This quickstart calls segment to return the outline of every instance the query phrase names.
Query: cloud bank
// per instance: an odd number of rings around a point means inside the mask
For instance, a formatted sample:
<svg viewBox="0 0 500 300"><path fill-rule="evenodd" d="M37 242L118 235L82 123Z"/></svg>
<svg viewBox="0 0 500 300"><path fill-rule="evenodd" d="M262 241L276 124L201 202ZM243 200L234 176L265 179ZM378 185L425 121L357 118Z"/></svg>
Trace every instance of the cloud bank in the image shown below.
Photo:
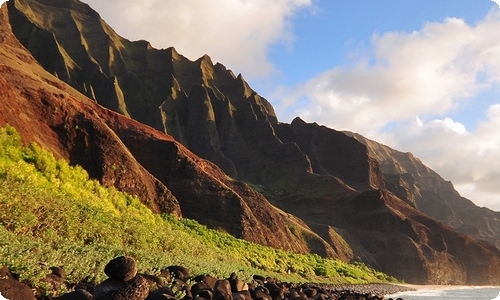
<svg viewBox="0 0 500 300"><path fill-rule="evenodd" d="M325 72L296 87L280 87L274 96L277 114L287 121L298 115L307 121L320 123L339 130L355 131L397 149L412 152L446 179L452 181L461 194L484 206L488 206L500 211L500 99L498 92L500 84L500 11L496 8L480 22L474 25L466 24L462 19L450 18L438 23L427 23L419 30L411 33L391 32L373 36L371 53L351 65L336 67ZM486 109L480 121L469 129L463 123L479 101Z"/></svg>
<svg viewBox="0 0 500 300"><path fill-rule="evenodd" d="M272 63L268 58L269 47L277 43L290 44L293 39L291 19L296 11L311 6L312 0L186 0L179 1L173 0L146 0L142 1L132 0L86 0L88 4L100 13L103 18L121 35L132 40L144 39L150 41L154 47L163 48L173 46L182 54L193 60L198 58L205 54L209 54L215 62L219 61L237 72L243 73L248 77L262 77L271 75L275 69Z"/></svg>

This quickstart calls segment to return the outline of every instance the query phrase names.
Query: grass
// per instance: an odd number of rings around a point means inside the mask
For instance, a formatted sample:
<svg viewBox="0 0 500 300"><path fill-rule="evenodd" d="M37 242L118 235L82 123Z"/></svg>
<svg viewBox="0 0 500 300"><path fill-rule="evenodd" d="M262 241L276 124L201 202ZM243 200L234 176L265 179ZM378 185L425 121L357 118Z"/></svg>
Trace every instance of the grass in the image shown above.
<svg viewBox="0 0 500 300"><path fill-rule="evenodd" d="M69 166L66 161L57 159L49 152L34 144L22 146L20 137L14 128L8 125L0 130L0 265L5 265L25 279L40 284L47 271L47 266L64 266L69 283L85 280L99 282L105 279L104 266L110 259L120 255L129 255L135 257L141 272L158 274L160 269L173 264L186 266L193 275L210 274L223 279L233 272L238 272L240 279L249 280L253 274L276 277L282 280L297 282L342 283L367 283L396 281L391 277L371 269L362 264L350 264L337 260L323 258L316 255L297 254L254 244L208 228L192 220L178 219L173 216L153 214L138 198L121 192L113 188L107 188L90 178L84 169L78 166Z"/></svg>

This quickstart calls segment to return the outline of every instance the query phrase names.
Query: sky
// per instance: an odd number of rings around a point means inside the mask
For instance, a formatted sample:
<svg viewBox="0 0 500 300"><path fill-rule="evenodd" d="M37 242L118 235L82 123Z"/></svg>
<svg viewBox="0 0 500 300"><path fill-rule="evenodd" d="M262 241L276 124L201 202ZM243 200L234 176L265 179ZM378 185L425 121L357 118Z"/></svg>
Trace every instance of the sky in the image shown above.
<svg viewBox="0 0 500 300"><path fill-rule="evenodd" d="M297 115L307 122L314 122L338 130L353 131L403 152L411 152L446 180L450 180L461 194L478 204L500 212L500 6L491 0L360 0L356 1L318 0L84 0L123 37L133 40L146 39L156 48L176 47L177 51L192 60L208 53L214 63L220 62L237 74L241 73L255 91L271 102L280 121L290 123Z"/></svg>

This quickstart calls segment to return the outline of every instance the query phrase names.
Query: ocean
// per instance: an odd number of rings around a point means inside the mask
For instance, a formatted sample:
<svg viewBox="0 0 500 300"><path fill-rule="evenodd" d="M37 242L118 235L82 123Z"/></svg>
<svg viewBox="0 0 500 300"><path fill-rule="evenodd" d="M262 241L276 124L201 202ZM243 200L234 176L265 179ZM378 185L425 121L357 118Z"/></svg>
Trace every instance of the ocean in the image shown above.
<svg viewBox="0 0 500 300"><path fill-rule="evenodd" d="M392 295L386 295L385 299L391 298L395 299L399 297L405 300L453 300L460 299L483 300L500 300L500 287L467 287L453 288L449 287L443 288L435 287L437 288L423 289L416 291L405 292Z"/></svg>

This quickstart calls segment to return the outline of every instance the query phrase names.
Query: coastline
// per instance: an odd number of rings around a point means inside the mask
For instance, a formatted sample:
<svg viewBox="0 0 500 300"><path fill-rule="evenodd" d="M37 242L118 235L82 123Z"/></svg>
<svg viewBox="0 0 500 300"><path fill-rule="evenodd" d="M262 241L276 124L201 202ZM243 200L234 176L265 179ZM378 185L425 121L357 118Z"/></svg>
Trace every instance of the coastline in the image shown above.
<svg viewBox="0 0 500 300"><path fill-rule="evenodd" d="M459 297L470 296L473 292L475 297L477 293L481 294L481 298L476 298L479 299L496 300L500 299L500 286L482 285L429 285L407 284L398 284L398 285L412 289L407 291L393 293L385 295L386 299L398 298L405 299L421 299L425 297L424 299L440 299L444 297L447 299L456 299L449 296L459 293ZM494 289L497 294L491 295L491 297L484 295L485 291L489 290ZM487 292L491 293L491 291Z"/></svg>
<svg viewBox="0 0 500 300"><path fill-rule="evenodd" d="M500 290L500 286L496 286L474 285L425 285L413 284L399 283L395 283L395 285L397 285L405 287L416 290L416 291L425 290L438 290L459 289L465 289L484 288L499 288Z"/></svg>

